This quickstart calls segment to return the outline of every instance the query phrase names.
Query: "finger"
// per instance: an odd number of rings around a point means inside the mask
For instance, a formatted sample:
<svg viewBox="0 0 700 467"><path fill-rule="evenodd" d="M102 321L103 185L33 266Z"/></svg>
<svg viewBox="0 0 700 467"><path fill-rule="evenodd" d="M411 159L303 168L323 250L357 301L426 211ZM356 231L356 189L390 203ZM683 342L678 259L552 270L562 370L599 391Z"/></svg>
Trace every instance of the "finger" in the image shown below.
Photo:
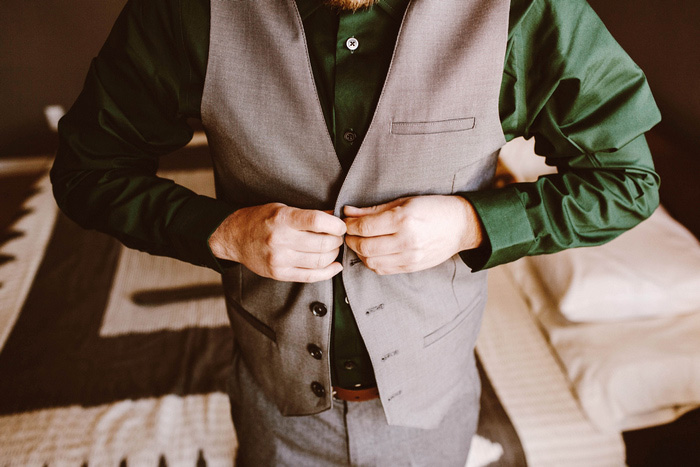
<svg viewBox="0 0 700 467"><path fill-rule="evenodd" d="M397 233L399 229L399 220L397 211L393 209L376 214L360 217L349 217L344 220L347 227L347 234L362 237L373 237Z"/></svg>
<svg viewBox="0 0 700 467"><path fill-rule="evenodd" d="M408 251L372 257L363 257L359 255L366 267L371 270L380 275L388 275L402 273L407 273L421 271L437 265L441 261L432 261L415 251Z"/></svg>
<svg viewBox="0 0 700 467"><path fill-rule="evenodd" d="M289 212L287 221L289 226L297 230L328 234L338 236L344 235L346 231L345 223L340 219L323 211L292 208Z"/></svg>
<svg viewBox="0 0 700 467"><path fill-rule="evenodd" d="M339 262L334 262L322 269L291 268L287 274L288 278L286 279L277 279L279 280L283 280L291 282L298 282L309 283L318 282L330 279L342 271L343 267Z"/></svg>
<svg viewBox="0 0 700 467"><path fill-rule="evenodd" d="M360 217L368 215L381 213L391 209L399 205L405 201L405 198L400 198L390 202L378 205L368 207L360 208L348 205L344 206L344 213L346 217Z"/></svg>
<svg viewBox="0 0 700 467"><path fill-rule="evenodd" d="M387 255L402 252L405 247L397 235L386 235L382 236L365 238L366 237L352 236L348 235L344 238L349 248L356 252L359 256L366 257L371 257Z"/></svg>
<svg viewBox="0 0 700 467"><path fill-rule="evenodd" d="M420 269L417 265L407 264L404 259L401 253L365 258L364 262L365 266L379 275L390 275L394 274L412 272Z"/></svg>
<svg viewBox="0 0 700 467"><path fill-rule="evenodd" d="M311 269L324 269L336 260L340 249L337 249L332 251L324 253L290 252L288 257L286 259L288 265L294 268Z"/></svg>
<svg viewBox="0 0 700 467"><path fill-rule="evenodd" d="M288 247L294 251L310 253L324 253L338 249L343 243L343 237L339 236L303 231L297 231L291 230L286 238Z"/></svg>

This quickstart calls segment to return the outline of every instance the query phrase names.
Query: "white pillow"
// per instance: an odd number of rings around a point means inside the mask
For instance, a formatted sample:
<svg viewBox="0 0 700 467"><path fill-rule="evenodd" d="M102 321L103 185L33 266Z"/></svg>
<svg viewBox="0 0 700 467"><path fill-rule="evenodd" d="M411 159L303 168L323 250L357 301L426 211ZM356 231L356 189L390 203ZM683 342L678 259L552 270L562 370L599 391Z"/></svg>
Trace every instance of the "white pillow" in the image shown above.
<svg viewBox="0 0 700 467"><path fill-rule="evenodd" d="M545 162L545 158L536 154L534 150L535 142L535 137L525 140L522 136L512 140L502 147L500 151L500 158L510 172L518 182L527 182L536 181L540 175L543 175L557 172L556 167L548 166Z"/></svg>
<svg viewBox="0 0 700 467"><path fill-rule="evenodd" d="M676 315L700 310L700 243L692 234L660 207L649 219L605 245L567 250L555 254L523 258L537 275L562 314L569 320L575 322L600 322Z"/></svg>

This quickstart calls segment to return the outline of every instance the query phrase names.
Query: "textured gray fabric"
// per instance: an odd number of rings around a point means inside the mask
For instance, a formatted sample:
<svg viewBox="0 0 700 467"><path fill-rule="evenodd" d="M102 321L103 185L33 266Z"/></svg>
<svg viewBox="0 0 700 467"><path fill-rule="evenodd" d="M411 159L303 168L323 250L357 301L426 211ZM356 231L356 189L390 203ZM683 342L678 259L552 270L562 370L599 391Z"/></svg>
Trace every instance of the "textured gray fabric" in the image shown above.
<svg viewBox="0 0 700 467"><path fill-rule="evenodd" d="M232 415L239 443L236 461L236 466L330 466L337 465L370 466L444 466L463 467L466 463L472 437L476 430L478 414L473 409L478 394L468 393L457 399L439 426L433 429L426 429L388 425L379 399L363 402L336 402L331 410L316 415L289 417L282 416L274 403L269 400L254 380L240 358L234 358L233 374L229 382Z"/></svg>
<svg viewBox="0 0 700 467"><path fill-rule="evenodd" d="M495 170L496 152L504 142L498 111L498 99L504 59L509 8L508 0L415 0L408 5L385 85L370 127L348 175L343 174L327 130L314 82L301 21L294 0L250 2L246 1L212 0L211 44L201 114L212 151L219 196L236 205L257 205L275 201L302 208L333 209L338 216L344 205L366 206L409 195L448 194L481 188L489 182ZM465 387L475 395L479 381L473 364L473 350L485 301L485 273L472 274L457 256L432 269L410 274L377 277L345 249L343 279L350 304L372 361L386 417L390 425L436 427ZM329 351L331 312L319 318L309 310L314 301L332 307L332 281L307 285L279 282L262 278L238 264L223 275L229 315L242 354L257 382L285 415L313 414L331 408ZM312 359L305 348L311 343L324 349L323 360ZM327 389L320 397L310 389L315 381Z"/></svg>

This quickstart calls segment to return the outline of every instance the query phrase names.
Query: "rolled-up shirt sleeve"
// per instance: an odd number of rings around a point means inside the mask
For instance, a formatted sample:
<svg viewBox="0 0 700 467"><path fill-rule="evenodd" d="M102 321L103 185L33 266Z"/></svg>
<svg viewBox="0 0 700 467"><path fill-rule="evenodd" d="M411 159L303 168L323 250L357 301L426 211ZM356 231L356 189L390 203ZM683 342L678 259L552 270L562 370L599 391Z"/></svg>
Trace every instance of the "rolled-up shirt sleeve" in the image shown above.
<svg viewBox="0 0 700 467"><path fill-rule="evenodd" d="M194 75L204 66L193 67L190 61L206 59L186 48L181 22L182 13L180 2L131 0L123 10L99 55L92 61L82 92L73 106L59 123L59 146L51 175L55 197L62 211L83 227L94 229L113 235L127 246L158 255L168 256L221 271L222 265L208 248L208 237L235 208L225 202L197 194L169 180L156 176L159 157L186 145L193 135L186 118L199 117L199 98L196 87L203 77Z"/></svg>
<svg viewBox="0 0 700 467"><path fill-rule="evenodd" d="M509 262L524 256L558 252L566 248L597 245L609 241L649 216L657 206L659 181L644 136L661 118L643 73L615 41L592 9L582 0L559 2L544 0L529 2L523 12L515 0L511 12L511 28L501 91L500 112L506 139L535 137L536 152L546 158L546 163L557 168L557 173L540 177L536 182L512 184L502 188L462 194L474 205L488 238L485 247L462 253L463 260L475 270Z"/></svg>

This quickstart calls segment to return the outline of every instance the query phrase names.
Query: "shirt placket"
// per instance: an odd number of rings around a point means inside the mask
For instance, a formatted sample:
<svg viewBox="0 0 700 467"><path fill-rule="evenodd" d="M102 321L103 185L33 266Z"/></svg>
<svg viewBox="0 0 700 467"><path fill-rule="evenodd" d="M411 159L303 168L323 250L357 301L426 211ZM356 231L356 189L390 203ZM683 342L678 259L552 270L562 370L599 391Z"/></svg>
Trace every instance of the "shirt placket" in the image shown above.
<svg viewBox="0 0 700 467"><path fill-rule="evenodd" d="M364 11L355 13L341 13L336 40L336 58L333 113L334 137L334 145L342 166L347 172L364 138L371 116L373 102L367 98L367 73L371 73L376 66L372 66L377 59L376 42L371 39L366 16L377 13Z"/></svg>
<svg viewBox="0 0 700 467"><path fill-rule="evenodd" d="M333 110L333 125L334 145L340 162L347 173L361 144L368 127L374 105L367 97L367 72L376 68L376 57L367 30L367 15L377 12L340 13L336 42L336 57ZM349 388L365 387L374 385L374 376L370 359L356 325L343 285L341 277L337 276L334 280L334 321L332 341L333 351L334 382L342 387Z"/></svg>

